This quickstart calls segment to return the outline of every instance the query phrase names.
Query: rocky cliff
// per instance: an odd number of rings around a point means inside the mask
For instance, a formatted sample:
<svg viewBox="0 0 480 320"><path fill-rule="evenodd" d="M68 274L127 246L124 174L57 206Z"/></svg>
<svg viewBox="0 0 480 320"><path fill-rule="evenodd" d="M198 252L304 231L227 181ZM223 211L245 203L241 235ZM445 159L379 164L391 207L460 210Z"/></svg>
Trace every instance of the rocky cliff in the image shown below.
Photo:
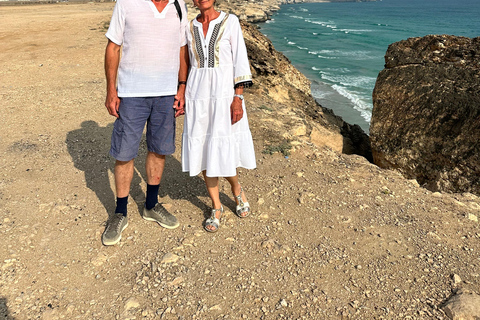
<svg viewBox="0 0 480 320"><path fill-rule="evenodd" d="M480 193L480 38L468 38L442 35L432 36L413 38L390 45L385 56L385 69L380 72L373 93L374 106L370 132L374 161L378 165L385 168L397 169L409 178L415 178L422 185L432 190L439 191Z"/></svg>

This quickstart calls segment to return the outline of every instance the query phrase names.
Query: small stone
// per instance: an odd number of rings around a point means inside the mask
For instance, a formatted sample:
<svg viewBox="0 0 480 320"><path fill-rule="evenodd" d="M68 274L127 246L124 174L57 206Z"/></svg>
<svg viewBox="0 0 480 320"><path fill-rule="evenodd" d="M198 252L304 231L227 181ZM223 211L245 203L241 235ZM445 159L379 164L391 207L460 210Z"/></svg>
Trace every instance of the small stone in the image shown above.
<svg viewBox="0 0 480 320"><path fill-rule="evenodd" d="M73 304L69 304L68 306L67 304L66 311L68 314L74 313L72 312L75 310L75 306Z"/></svg>
<svg viewBox="0 0 480 320"><path fill-rule="evenodd" d="M472 214L468 213L470 214L467 214L467 219L472 220L470 221L478 222L478 219L476 215Z"/></svg>
<svg viewBox="0 0 480 320"><path fill-rule="evenodd" d="M170 286L177 286L184 282L184 278L182 277L178 277L176 278L172 281L167 284Z"/></svg>
<svg viewBox="0 0 480 320"><path fill-rule="evenodd" d="M135 297L131 297L125 302L124 309L126 311L132 309L137 308L141 305Z"/></svg>
<svg viewBox="0 0 480 320"><path fill-rule="evenodd" d="M221 311L221 309L220 305L215 305L211 307L208 309L211 311Z"/></svg>
<svg viewBox="0 0 480 320"><path fill-rule="evenodd" d="M455 274L453 274L452 277L453 283L456 285L460 284L462 281L461 277L459 275Z"/></svg>
<svg viewBox="0 0 480 320"><path fill-rule="evenodd" d="M258 206L259 205L265 204L263 203L265 202L263 198L259 198L257 202Z"/></svg>
<svg viewBox="0 0 480 320"><path fill-rule="evenodd" d="M282 246L275 241L276 240L270 239L269 240L263 241L261 245L261 246L269 251L279 250L281 247Z"/></svg>
<svg viewBox="0 0 480 320"><path fill-rule="evenodd" d="M173 263L179 260L179 256L178 256L174 254L169 252L170 253L166 253L162 258L161 263Z"/></svg>

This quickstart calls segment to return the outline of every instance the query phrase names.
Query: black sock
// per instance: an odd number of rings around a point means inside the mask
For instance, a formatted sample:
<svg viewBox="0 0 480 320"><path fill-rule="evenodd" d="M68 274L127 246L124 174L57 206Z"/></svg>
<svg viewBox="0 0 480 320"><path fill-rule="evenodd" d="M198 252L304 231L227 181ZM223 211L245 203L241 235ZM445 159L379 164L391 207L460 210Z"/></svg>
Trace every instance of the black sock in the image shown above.
<svg viewBox="0 0 480 320"><path fill-rule="evenodd" d="M125 216L127 216L127 212L128 196L121 198L117 197L117 205L115 211L115 213L121 213Z"/></svg>
<svg viewBox="0 0 480 320"><path fill-rule="evenodd" d="M151 185L147 184L147 189L145 206L147 210L149 210L153 208L157 204L158 200L159 183L158 185Z"/></svg>

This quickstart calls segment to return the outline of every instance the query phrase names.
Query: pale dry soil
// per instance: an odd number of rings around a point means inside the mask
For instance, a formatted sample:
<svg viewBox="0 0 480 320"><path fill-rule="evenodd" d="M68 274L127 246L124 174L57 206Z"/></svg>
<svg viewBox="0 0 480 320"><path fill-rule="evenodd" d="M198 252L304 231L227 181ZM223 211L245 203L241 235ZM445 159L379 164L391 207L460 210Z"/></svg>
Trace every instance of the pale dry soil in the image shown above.
<svg viewBox="0 0 480 320"><path fill-rule="evenodd" d="M480 199L474 195L432 193L394 172L380 169L359 156L344 155L297 140L293 141L294 150L288 158L278 152L272 155L261 153L269 146L282 141L278 120L287 122L290 112L276 112L284 107L256 94L255 87L246 96L258 161L257 170L240 170L241 181L255 213L243 220L233 214L234 203L227 183L222 181L222 201L228 209L217 234L203 232L203 222L210 205L202 179L181 173L179 145L183 120L178 120L177 152L168 158L159 196L160 201L180 219L181 226L174 230L163 229L154 223L142 220L138 212L143 204L145 187L144 146L140 149L129 205L129 224L118 246L104 247L100 240L108 214L114 210L113 161L108 155L113 119L104 108L103 52L106 44L104 24L109 20L113 3L9 7L0 7L0 242L0 319L395 319L445 319L441 304L458 289L480 293L480 230L476 218L480 216Z"/></svg>

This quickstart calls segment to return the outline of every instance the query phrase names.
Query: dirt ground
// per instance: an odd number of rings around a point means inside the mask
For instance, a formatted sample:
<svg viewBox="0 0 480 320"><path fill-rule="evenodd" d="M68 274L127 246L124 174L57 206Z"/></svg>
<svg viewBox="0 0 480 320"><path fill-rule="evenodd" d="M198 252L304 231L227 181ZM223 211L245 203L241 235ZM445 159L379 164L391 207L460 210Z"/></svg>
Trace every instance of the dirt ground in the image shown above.
<svg viewBox="0 0 480 320"><path fill-rule="evenodd" d="M228 209L217 234L203 232L203 222L210 205L203 181L200 177L191 178L181 172L180 155L181 118L177 123L177 152L168 158L159 196L160 201L179 218L181 226L172 231L141 219L138 211L143 204L146 185L144 163L145 145L140 148L129 204L129 225L118 245L106 247L100 242L108 212L114 210L113 160L108 154L113 120L104 107L105 82L103 72L104 34L113 6L112 2L29 6L0 7L0 260L0 319L337 319L446 319L441 305L458 290L480 293L480 199L475 195L431 193L393 171L382 170L361 157L341 154L300 141L292 142L292 152L288 157L280 153L267 154L280 130L274 125L279 118L275 110L282 107L251 92L246 94L250 122L256 148L258 169L240 171L240 178L255 212L243 220L233 214L234 203L226 181L222 182L222 201Z"/></svg>

